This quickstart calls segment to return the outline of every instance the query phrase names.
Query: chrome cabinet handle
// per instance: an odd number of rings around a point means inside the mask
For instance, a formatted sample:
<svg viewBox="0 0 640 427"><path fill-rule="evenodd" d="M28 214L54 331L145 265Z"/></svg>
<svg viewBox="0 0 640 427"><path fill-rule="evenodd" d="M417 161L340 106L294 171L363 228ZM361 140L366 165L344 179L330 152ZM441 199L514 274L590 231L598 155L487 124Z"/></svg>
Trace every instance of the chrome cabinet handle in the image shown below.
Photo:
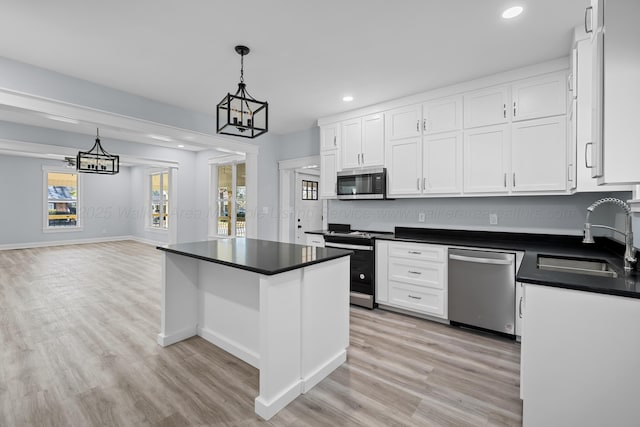
<svg viewBox="0 0 640 427"><path fill-rule="evenodd" d="M427 183L426 178L427 177L423 178L423 190L426 190L427 188Z"/></svg>
<svg viewBox="0 0 640 427"><path fill-rule="evenodd" d="M427 131L426 118L424 118L423 121L423 131L427 132L425 131Z"/></svg>
<svg viewBox="0 0 640 427"><path fill-rule="evenodd" d="M364 165L365 163L364 157L364 153L361 153L362 164Z"/></svg>
<svg viewBox="0 0 640 427"><path fill-rule="evenodd" d="M571 174L572 166L574 165L570 164L567 167L567 181L569 182L573 182L572 173Z"/></svg>
<svg viewBox="0 0 640 427"><path fill-rule="evenodd" d="M584 22L584 26L586 34L594 32L593 31L593 24L592 19L593 21L592 14L592 6L590 6L585 9ZM591 12L591 19L590 19L592 26L591 24L591 28L588 28L587 24L588 20L587 17L589 13L590 10Z"/></svg>
<svg viewBox="0 0 640 427"><path fill-rule="evenodd" d="M361 164L360 159L360 153L358 153L357 156L357 160L359 165Z"/></svg>
<svg viewBox="0 0 640 427"><path fill-rule="evenodd" d="M587 155L588 147L593 145L593 143L592 142L588 142L585 146L584 159L585 157L585 167L591 169L589 168L593 168L593 165L590 166L588 163L588 157Z"/></svg>
<svg viewBox="0 0 640 427"><path fill-rule="evenodd" d="M522 315L522 309L523 297L520 297L519 304L519 318L520 318L524 317Z"/></svg>
<svg viewBox="0 0 640 427"><path fill-rule="evenodd" d="M337 136L334 135L333 142L334 142L334 146L337 146Z"/></svg>
<svg viewBox="0 0 640 427"><path fill-rule="evenodd" d="M421 275L423 273L416 271L408 271L409 274Z"/></svg>
<svg viewBox="0 0 640 427"><path fill-rule="evenodd" d="M512 184L513 182L513 187L517 186L516 185L516 176L515 171L512 175L512 180L513 178Z"/></svg>
<svg viewBox="0 0 640 427"><path fill-rule="evenodd" d="M413 299L420 300L422 299L422 297L412 296L414 295L408 294L408 297Z"/></svg>
<svg viewBox="0 0 640 427"><path fill-rule="evenodd" d="M503 118L506 118L506 104L503 104Z"/></svg>
<svg viewBox="0 0 640 427"><path fill-rule="evenodd" d="M420 179L418 176L416 183L417 181L417 190L420 190Z"/></svg>
<svg viewBox="0 0 640 427"><path fill-rule="evenodd" d="M507 175L508 174L504 173L503 182L505 189L507 186Z"/></svg>
<svg viewBox="0 0 640 427"><path fill-rule="evenodd" d="M416 125L416 131L418 132L420 131L419 124L419 120L417 120Z"/></svg>
<svg viewBox="0 0 640 427"><path fill-rule="evenodd" d="M517 114L516 114L517 112L516 103L514 100L513 107L513 115L515 118Z"/></svg>
<svg viewBox="0 0 640 427"><path fill-rule="evenodd" d="M408 251L409 254L421 255L421 252L415 251Z"/></svg>

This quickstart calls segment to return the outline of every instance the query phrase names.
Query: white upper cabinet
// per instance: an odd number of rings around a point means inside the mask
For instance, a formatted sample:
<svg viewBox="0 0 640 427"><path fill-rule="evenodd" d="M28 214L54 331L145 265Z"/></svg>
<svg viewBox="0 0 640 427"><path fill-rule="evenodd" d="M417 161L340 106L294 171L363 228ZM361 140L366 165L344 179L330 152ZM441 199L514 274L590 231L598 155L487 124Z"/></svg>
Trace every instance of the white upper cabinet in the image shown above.
<svg viewBox="0 0 640 427"><path fill-rule="evenodd" d="M454 131L462 129L462 96L457 96L431 101L423 104L423 132L426 134L431 134Z"/></svg>
<svg viewBox="0 0 640 427"><path fill-rule="evenodd" d="M560 72L541 77L524 80L512 85L511 89L512 95L512 120L517 121L548 117L552 116L561 115L566 113L567 93L566 91L567 79L566 73Z"/></svg>
<svg viewBox="0 0 640 427"><path fill-rule="evenodd" d="M462 131L445 133L425 137L423 143L423 187L423 193L440 194L448 193L452 194L461 193L462 189Z"/></svg>
<svg viewBox="0 0 640 427"><path fill-rule="evenodd" d="M416 196L421 194L422 184L422 142L420 137L405 138L388 142L386 149L386 156L388 176L388 185L387 189L388 195L392 197L399 196Z"/></svg>
<svg viewBox="0 0 640 427"><path fill-rule="evenodd" d="M512 168L511 187L512 192L549 191L566 190L568 181L566 134L566 116L559 116L516 123L512 124L511 163Z"/></svg>
<svg viewBox="0 0 640 427"><path fill-rule="evenodd" d="M373 166L382 166L384 163L384 114L374 114L362 118L362 142L361 165L366 167Z"/></svg>
<svg viewBox="0 0 640 427"><path fill-rule="evenodd" d="M337 149L325 150L321 151L320 156L320 169L321 173L320 178L319 198L336 198L336 190L337 176L339 161L339 150Z"/></svg>
<svg viewBox="0 0 640 427"><path fill-rule="evenodd" d="M341 122L340 139L342 169L381 166L384 164L384 114L381 113Z"/></svg>
<svg viewBox="0 0 640 427"><path fill-rule="evenodd" d="M335 124L326 125L320 128L320 148L321 150L338 148L340 141L340 123L333 123Z"/></svg>
<svg viewBox="0 0 640 427"><path fill-rule="evenodd" d="M342 122L341 127L341 155L342 169L353 168L361 167L360 157L362 152L362 120L359 118Z"/></svg>
<svg viewBox="0 0 640 427"><path fill-rule="evenodd" d="M421 105L413 105L411 106L399 108L386 112L386 140L392 140L404 138L415 137L421 135L422 130L422 116Z"/></svg>
<svg viewBox="0 0 640 427"><path fill-rule="evenodd" d="M464 184L463 188L465 193L507 193L508 189L509 157L509 128L506 124L505 125L491 126L465 131L464 140Z"/></svg>
<svg viewBox="0 0 640 427"><path fill-rule="evenodd" d="M464 128L470 128L498 124L507 123L510 118L509 99L509 91L507 86L498 86L472 92L464 95Z"/></svg>

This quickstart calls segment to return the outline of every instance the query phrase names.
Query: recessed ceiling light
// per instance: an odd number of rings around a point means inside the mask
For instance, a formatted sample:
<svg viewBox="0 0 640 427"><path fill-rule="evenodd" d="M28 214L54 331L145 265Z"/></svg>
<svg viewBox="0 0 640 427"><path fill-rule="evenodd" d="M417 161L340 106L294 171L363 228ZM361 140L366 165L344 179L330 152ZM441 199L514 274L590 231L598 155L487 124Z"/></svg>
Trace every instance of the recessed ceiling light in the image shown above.
<svg viewBox="0 0 640 427"><path fill-rule="evenodd" d="M184 148L185 146L182 144L180 144L176 147L180 148Z"/></svg>
<svg viewBox="0 0 640 427"><path fill-rule="evenodd" d="M505 10L502 14L503 19L511 19L516 17L520 15L523 11L523 7L519 6L515 6Z"/></svg>
<svg viewBox="0 0 640 427"><path fill-rule="evenodd" d="M350 102L354 100L354 97L350 95L346 95L348 96L345 96L341 99L345 102Z"/></svg>
<svg viewBox="0 0 640 427"><path fill-rule="evenodd" d="M74 124L78 124L80 122L77 120L65 117L52 115L45 115L45 117L51 120L68 123Z"/></svg>
<svg viewBox="0 0 640 427"><path fill-rule="evenodd" d="M147 136L153 139L161 141L168 142L172 141L172 139L168 137L160 135L157 135L151 134Z"/></svg>

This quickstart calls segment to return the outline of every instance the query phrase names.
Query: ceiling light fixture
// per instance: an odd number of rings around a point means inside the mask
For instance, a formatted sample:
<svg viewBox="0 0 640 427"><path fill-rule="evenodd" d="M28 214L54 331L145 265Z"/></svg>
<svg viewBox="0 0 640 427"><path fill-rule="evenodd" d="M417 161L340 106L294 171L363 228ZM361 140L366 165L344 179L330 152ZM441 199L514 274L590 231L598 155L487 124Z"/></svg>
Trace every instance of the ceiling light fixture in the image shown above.
<svg viewBox="0 0 640 427"><path fill-rule="evenodd" d="M247 46L237 45L234 50L241 55L241 63L240 80L237 90L235 94L228 93L217 106L217 133L222 134L250 138L254 138L268 132L268 103L256 100L246 90L243 73L243 64L244 56L251 52Z"/></svg>
<svg viewBox="0 0 640 427"><path fill-rule="evenodd" d="M180 148L184 148L185 146L182 144L180 144L176 147Z"/></svg>
<svg viewBox="0 0 640 427"><path fill-rule="evenodd" d="M350 95L346 95L348 96L345 96L341 99L345 102L350 102L354 100L354 97Z"/></svg>
<svg viewBox="0 0 640 427"><path fill-rule="evenodd" d="M511 19L516 17L520 15L523 11L523 7L519 6L515 6L507 9L502 13L502 18L507 19Z"/></svg>
<svg viewBox="0 0 640 427"><path fill-rule="evenodd" d="M87 152L78 152L76 159L76 169L78 172L102 174L117 174L119 171L119 155L111 155L102 148L99 137L99 129L97 129L95 142L92 148Z"/></svg>

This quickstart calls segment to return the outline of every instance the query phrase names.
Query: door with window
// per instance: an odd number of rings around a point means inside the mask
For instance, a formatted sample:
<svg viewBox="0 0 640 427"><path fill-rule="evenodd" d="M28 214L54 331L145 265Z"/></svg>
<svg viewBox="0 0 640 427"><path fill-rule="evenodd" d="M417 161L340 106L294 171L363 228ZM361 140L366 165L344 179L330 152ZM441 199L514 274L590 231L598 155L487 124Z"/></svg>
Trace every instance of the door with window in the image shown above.
<svg viewBox="0 0 640 427"><path fill-rule="evenodd" d="M158 171L150 174L150 178L151 216L149 219L149 226L154 229L165 230L169 228L169 171Z"/></svg>
<svg viewBox="0 0 640 427"><path fill-rule="evenodd" d="M295 189L296 193L295 202L295 242L298 244L306 244L306 240L305 231L318 230L322 228L322 202L319 198L318 188L319 176L302 173L297 172Z"/></svg>
<svg viewBox="0 0 640 427"><path fill-rule="evenodd" d="M246 209L247 205L246 166L245 162L239 163L235 163L213 165L213 174L216 185L216 201L215 234L219 236L229 236L246 237Z"/></svg>

